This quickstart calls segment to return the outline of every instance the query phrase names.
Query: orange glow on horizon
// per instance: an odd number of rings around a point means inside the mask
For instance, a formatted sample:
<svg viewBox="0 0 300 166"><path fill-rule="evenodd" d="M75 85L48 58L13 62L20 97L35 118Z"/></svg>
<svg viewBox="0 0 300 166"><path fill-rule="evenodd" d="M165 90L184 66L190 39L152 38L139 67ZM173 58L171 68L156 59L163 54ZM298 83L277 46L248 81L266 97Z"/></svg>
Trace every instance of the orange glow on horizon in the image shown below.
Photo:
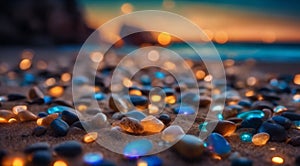
<svg viewBox="0 0 300 166"><path fill-rule="evenodd" d="M163 32L159 34L157 38L158 43L162 45L167 45L171 43L171 37L168 33L164 32Z"/></svg>

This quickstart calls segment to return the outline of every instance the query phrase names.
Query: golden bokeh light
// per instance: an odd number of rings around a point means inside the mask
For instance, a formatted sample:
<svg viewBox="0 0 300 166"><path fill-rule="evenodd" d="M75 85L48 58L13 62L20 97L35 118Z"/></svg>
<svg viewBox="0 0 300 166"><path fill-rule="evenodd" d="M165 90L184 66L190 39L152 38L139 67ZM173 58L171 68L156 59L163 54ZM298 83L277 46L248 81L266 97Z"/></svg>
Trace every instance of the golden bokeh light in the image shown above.
<svg viewBox="0 0 300 166"><path fill-rule="evenodd" d="M159 95L151 95L151 101L153 102L157 102L161 101L162 97Z"/></svg>
<svg viewBox="0 0 300 166"><path fill-rule="evenodd" d="M61 160L58 160L54 162L53 165L54 166L67 166L69 165L65 162Z"/></svg>
<svg viewBox="0 0 300 166"><path fill-rule="evenodd" d="M91 133L86 133L88 134L84 135L83 140L83 142L88 143L92 143L93 142L97 139L98 135L98 133L96 132L89 132Z"/></svg>
<svg viewBox="0 0 300 166"><path fill-rule="evenodd" d="M199 79L199 80L204 78L206 74L203 70L197 70L195 73L197 79Z"/></svg>
<svg viewBox="0 0 300 166"><path fill-rule="evenodd" d="M31 67L32 63L30 59L25 59L21 60L21 62L19 64L19 68L22 70L27 70Z"/></svg>
<svg viewBox="0 0 300 166"><path fill-rule="evenodd" d="M272 158L272 162L275 164L283 164L284 163L284 159L280 157L276 156L275 156L273 157Z"/></svg>
<svg viewBox="0 0 300 166"><path fill-rule="evenodd" d="M102 61L104 57L103 53L99 52L93 52L90 54L90 58L93 62L98 63Z"/></svg>
<svg viewBox="0 0 300 166"><path fill-rule="evenodd" d="M48 94L53 97L61 97L62 96L64 92L64 88L61 86L53 86L55 87L51 87L48 91Z"/></svg>
<svg viewBox="0 0 300 166"><path fill-rule="evenodd" d="M132 81L128 78L124 78L123 81L123 85L128 88L129 86L130 88L133 84Z"/></svg>
<svg viewBox="0 0 300 166"><path fill-rule="evenodd" d="M157 39L158 43L165 46L165 45L169 45L171 42L171 38L170 34L166 33L167 32L163 32L159 34Z"/></svg>
<svg viewBox="0 0 300 166"><path fill-rule="evenodd" d="M63 73L61 76L61 80L64 82L69 82L71 78L71 74L69 73Z"/></svg>
<svg viewBox="0 0 300 166"><path fill-rule="evenodd" d="M122 8L120 8L122 13L125 14L131 13L132 12L134 8L132 4L128 3L124 3L121 7Z"/></svg>

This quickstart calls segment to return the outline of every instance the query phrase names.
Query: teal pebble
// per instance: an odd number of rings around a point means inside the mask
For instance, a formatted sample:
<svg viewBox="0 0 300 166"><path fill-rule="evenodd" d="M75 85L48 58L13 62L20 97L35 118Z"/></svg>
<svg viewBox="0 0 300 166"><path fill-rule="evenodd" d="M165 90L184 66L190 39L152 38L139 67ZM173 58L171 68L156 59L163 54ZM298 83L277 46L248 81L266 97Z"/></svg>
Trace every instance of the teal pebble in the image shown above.
<svg viewBox="0 0 300 166"><path fill-rule="evenodd" d="M147 155L152 149L153 145L151 141L147 139L140 139L128 143L124 148L123 153L127 158L132 159L142 156Z"/></svg>
<svg viewBox="0 0 300 166"><path fill-rule="evenodd" d="M195 114L195 111L192 107L188 106L182 106L174 108L174 113L177 114L181 114L190 115Z"/></svg>
<svg viewBox="0 0 300 166"><path fill-rule="evenodd" d="M133 111L128 112L124 115L128 117L134 118L140 121L141 120L145 118L147 116L145 114L139 111L137 111L133 110Z"/></svg>
<svg viewBox="0 0 300 166"><path fill-rule="evenodd" d="M263 118L265 114L264 113L263 111L257 110L253 110L251 111L243 112L237 115L237 118L240 118L244 120L246 119L247 120L253 118Z"/></svg>
<svg viewBox="0 0 300 166"><path fill-rule="evenodd" d="M94 96L94 98L98 101L104 100L106 98L105 94L101 93L95 93Z"/></svg>
<svg viewBox="0 0 300 166"><path fill-rule="evenodd" d="M217 133L212 133L207 139L206 143L207 149L208 149L214 153L218 154L219 155L223 155L228 154L231 150L230 144L227 141L223 136Z"/></svg>
<svg viewBox="0 0 300 166"><path fill-rule="evenodd" d="M60 113L66 110L71 110L72 108L64 106L63 106L57 105L59 106L55 106L48 108L47 112L50 114L59 113Z"/></svg>
<svg viewBox="0 0 300 166"><path fill-rule="evenodd" d="M252 134L247 132L243 132L245 133L241 133L240 136L241 141L246 142L252 142Z"/></svg>

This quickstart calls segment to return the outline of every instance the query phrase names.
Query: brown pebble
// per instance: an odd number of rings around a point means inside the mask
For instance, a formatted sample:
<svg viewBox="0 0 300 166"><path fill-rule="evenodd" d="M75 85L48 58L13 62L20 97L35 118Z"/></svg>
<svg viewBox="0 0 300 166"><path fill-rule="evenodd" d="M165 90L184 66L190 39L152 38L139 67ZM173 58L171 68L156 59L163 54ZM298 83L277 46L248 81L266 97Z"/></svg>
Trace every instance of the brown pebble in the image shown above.
<svg viewBox="0 0 300 166"><path fill-rule="evenodd" d="M199 105L201 107L206 107L210 105L212 100L210 97L206 96L200 96L200 100Z"/></svg>
<svg viewBox="0 0 300 166"><path fill-rule="evenodd" d="M120 121L114 123L113 126L118 126L123 130L130 133L137 134L141 134L145 131L144 130L143 126L139 123L139 121L133 118L127 117L122 118Z"/></svg>
<svg viewBox="0 0 300 166"><path fill-rule="evenodd" d="M226 120L236 123L234 124L238 124L242 122L243 120L243 119L235 117L230 118L226 119Z"/></svg>
<svg viewBox="0 0 300 166"><path fill-rule="evenodd" d="M49 126L53 120L57 118L59 115L58 113L53 113L55 114L51 114L45 117L37 119L37 124L40 126Z"/></svg>
<svg viewBox="0 0 300 166"><path fill-rule="evenodd" d="M297 137L293 137L287 142L293 146L300 146L300 136L295 136Z"/></svg>
<svg viewBox="0 0 300 166"><path fill-rule="evenodd" d="M8 110L0 110L0 118L4 120L2 121L7 121L11 118L15 118L15 116L12 111Z"/></svg>
<svg viewBox="0 0 300 166"><path fill-rule="evenodd" d="M37 118L37 116L31 112L29 111L22 111L18 113L18 118L19 118L21 122L32 121L36 120Z"/></svg>
<svg viewBox="0 0 300 166"><path fill-rule="evenodd" d="M29 90L28 95L29 99L33 100L36 99L43 99L44 97L44 95L42 91L36 86L33 87Z"/></svg>
<svg viewBox="0 0 300 166"><path fill-rule="evenodd" d="M229 136L234 133L237 127L238 126L234 125L236 124L230 121L224 120L222 121L218 121L216 126L214 130L214 132L218 133L224 136Z"/></svg>

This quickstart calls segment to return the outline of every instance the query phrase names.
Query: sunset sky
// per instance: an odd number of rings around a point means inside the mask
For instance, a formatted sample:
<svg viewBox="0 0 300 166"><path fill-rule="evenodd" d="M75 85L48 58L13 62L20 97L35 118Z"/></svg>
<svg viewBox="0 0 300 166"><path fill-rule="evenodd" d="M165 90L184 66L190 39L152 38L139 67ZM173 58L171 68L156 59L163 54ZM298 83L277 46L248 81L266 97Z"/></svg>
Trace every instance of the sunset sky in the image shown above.
<svg viewBox="0 0 300 166"><path fill-rule="evenodd" d="M174 0L156 1L112 1L114 2L106 1L81 0L85 14L85 17L90 27L97 28L111 19L120 15L136 11L153 9L154 10L164 10L179 14L191 20L204 30L211 39L217 42L241 42L286 43L300 43L300 3L296 0L287 1L277 0L252 0L248 1L234 0L202 0L178 1ZM187 34L191 41L197 41L197 37Z"/></svg>

